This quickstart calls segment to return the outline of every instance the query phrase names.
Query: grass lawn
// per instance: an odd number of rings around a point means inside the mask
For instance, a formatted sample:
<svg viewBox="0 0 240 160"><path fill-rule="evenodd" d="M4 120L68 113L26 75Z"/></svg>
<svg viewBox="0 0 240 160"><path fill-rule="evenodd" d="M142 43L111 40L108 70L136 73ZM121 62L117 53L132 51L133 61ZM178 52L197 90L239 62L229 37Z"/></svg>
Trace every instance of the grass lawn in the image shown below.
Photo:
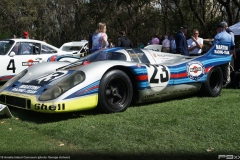
<svg viewBox="0 0 240 160"><path fill-rule="evenodd" d="M128 108L125 112L113 114L100 114L94 110L90 111L53 115L43 114L12 108L10 109L15 118L8 118L0 114L0 133L1 137L0 144L0 156L11 156L15 155L24 156L45 156L48 160L52 158L47 156L67 156L64 158L79 159L179 159L218 159L218 155L240 155L240 139L239 141L240 121L238 115L240 112L240 90L235 89L223 89L221 95L215 98L208 98L190 97L140 105ZM59 160L64 157L58 157Z"/></svg>

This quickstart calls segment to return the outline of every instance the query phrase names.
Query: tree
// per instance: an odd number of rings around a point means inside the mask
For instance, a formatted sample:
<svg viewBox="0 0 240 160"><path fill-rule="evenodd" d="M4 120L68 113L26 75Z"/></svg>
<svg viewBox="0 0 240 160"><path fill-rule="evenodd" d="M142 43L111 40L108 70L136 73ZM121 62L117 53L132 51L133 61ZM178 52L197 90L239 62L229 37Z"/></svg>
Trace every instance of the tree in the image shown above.
<svg viewBox="0 0 240 160"><path fill-rule="evenodd" d="M138 39L146 43L149 41L149 38L156 34L164 34L168 33L173 34L178 31L180 26L187 24L190 31L188 34L189 37L192 29L196 28L200 30L201 37L206 38L212 38L215 34L215 26L222 21L227 21L231 25L239 21L239 12L240 4L239 0L187 0L114 0L41 0L16 0L12 1L4 0L0 0L0 38L6 38L11 37L11 34L16 34L19 38L25 29L30 33L30 38L34 37L41 40L47 37L47 42L59 47L64 43L70 41L76 41L81 40L84 35L86 36L94 32L98 23L103 22L107 24L107 31L108 37L116 43L119 30L126 30L127 36L134 42L135 46Z"/></svg>

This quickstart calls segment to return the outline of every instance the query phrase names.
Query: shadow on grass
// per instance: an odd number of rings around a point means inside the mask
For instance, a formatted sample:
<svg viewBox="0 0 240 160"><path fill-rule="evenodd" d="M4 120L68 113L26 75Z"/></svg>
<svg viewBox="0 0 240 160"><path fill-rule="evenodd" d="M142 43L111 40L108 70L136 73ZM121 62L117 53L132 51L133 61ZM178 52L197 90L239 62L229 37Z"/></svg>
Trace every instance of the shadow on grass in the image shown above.
<svg viewBox="0 0 240 160"><path fill-rule="evenodd" d="M33 122L38 124L45 123L53 122L62 121L70 119L83 118L87 116L99 115L102 114L97 108L90 110L74 112L60 113L51 114L36 112L28 110L25 110L13 107L10 106L9 109L13 116L22 120L23 121L28 121ZM151 102L144 103L138 104L131 104L131 107L140 107L144 105L147 105L157 103L162 103L167 102L173 100L183 100L189 98L198 97L194 94L192 95L185 96L172 98L171 99L167 99ZM4 115L2 115L1 114L0 119L8 118ZM199 98L203 98L201 97L199 97Z"/></svg>
<svg viewBox="0 0 240 160"><path fill-rule="evenodd" d="M0 87L4 85L6 82L0 82Z"/></svg>
<svg viewBox="0 0 240 160"><path fill-rule="evenodd" d="M23 121L28 121L33 122L38 124L45 123L61 121L68 120L68 119L83 118L87 116L95 115L100 114L100 113L95 110L96 109L85 111L77 112L61 113L51 114L35 112L34 111L26 110L18 109L20 108L9 107L10 110L12 114L15 118L18 118L22 120ZM6 115L1 116L2 117Z"/></svg>
<svg viewBox="0 0 240 160"><path fill-rule="evenodd" d="M0 114L0 120L8 118L8 116L3 114Z"/></svg>
<svg viewBox="0 0 240 160"><path fill-rule="evenodd" d="M178 97L180 96L175 97L167 98L155 101L150 102L146 102L138 104L135 103L131 104L131 107L140 107L144 105L148 105L158 103L163 103L175 100L182 100L192 98L206 98L206 96L199 95L198 93L194 93L191 95L186 95L182 96Z"/></svg>

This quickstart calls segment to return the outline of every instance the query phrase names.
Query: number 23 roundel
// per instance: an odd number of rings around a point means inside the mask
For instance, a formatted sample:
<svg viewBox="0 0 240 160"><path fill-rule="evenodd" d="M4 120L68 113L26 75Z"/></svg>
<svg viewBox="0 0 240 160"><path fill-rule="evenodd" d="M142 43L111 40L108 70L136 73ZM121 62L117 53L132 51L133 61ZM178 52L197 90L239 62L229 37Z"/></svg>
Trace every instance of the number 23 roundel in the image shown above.
<svg viewBox="0 0 240 160"><path fill-rule="evenodd" d="M167 85L170 79L170 73L169 69L165 66L161 65L158 65L146 64L146 66L148 74L148 80L151 88L155 91L160 91L164 89Z"/></svg>

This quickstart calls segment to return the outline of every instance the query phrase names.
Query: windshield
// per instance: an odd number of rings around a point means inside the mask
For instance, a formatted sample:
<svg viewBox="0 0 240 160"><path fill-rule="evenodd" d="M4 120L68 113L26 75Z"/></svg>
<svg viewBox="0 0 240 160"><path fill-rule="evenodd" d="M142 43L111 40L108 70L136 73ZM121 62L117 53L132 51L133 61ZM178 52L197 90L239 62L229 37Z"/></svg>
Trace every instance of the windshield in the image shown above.
<svg viewBox="0 0 240 160"><path fill-rule="evenodd" d="M126 55L120 52L116 52L104 49L103 49L96 51L93 53L85 57L81 58L77 61L74 62L66 66L64 66L57 69L68 68L69 68L77 66L83 64L83 65L88 64L92 62L98 61L109 60L115 60L126 61L127 59Z"/></svg>
<svg viewBox="0 0 240 160"><path fill-rule="evenodd" d="M64 51L77 51L81 50L82 46L63 46L62 49Z"/></svg>
<svg viewBox="0 0 240 160"><path fill-rule="evenodd" d="M4 40L0 41L0 55L6 55L12 47L14 43L14 41L12 40Z"/></svg>
<svg viewBox="0 0 240 160"><path fill-rule="evenodd" d="M97 61L108 60L117 60L126 61L127 59L126 55L120 52L115 52L108 50L101 50L97 51L87 56L82 59L79 60L85 60L91 62Z"/></svg>

